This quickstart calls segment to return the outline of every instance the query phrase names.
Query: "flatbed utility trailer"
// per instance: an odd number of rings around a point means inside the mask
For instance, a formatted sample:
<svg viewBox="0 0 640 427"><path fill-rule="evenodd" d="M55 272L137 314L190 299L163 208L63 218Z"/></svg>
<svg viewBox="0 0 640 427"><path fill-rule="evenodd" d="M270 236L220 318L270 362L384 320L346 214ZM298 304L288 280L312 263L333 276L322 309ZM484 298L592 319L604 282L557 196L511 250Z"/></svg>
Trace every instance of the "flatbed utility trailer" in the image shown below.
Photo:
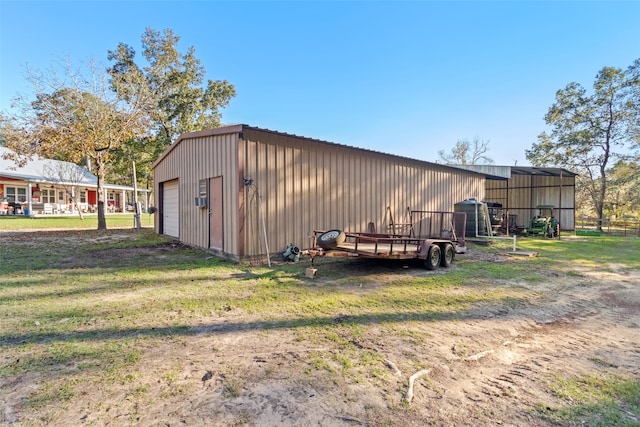
<svg viewBox="0 0 640 427"><path fill-rule="evenodd" d="M458 212L411 211L407 234L384 233L344 232L340 230L314 230L314 247L306 251L311 257L313 263L314 256L349 257L404 260L416 259L423 260L426 269L433 270L439 267L449 267L453 261L456 253L466 253L465 231L466 225L466 213Z"/></svg>

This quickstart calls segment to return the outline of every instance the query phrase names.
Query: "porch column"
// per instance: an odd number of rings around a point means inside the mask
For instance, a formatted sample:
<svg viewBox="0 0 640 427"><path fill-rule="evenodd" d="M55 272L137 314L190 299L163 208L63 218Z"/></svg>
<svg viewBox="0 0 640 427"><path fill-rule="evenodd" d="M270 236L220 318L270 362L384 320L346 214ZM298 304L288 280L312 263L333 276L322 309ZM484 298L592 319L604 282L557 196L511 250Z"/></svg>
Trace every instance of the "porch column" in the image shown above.
<svg viewBox="0 0 640 427"><path fill-rule="evenodd" d="M126 213L126 191L124 190L122 190L121 195L121 212Z"/></svg>
<svg viewBox="0 0 640 427"><path fill-rule="evenodd" d="M29 216L33 216L32 205L32 183L29 181L27 184L27 207L29 214Z"/></svg>

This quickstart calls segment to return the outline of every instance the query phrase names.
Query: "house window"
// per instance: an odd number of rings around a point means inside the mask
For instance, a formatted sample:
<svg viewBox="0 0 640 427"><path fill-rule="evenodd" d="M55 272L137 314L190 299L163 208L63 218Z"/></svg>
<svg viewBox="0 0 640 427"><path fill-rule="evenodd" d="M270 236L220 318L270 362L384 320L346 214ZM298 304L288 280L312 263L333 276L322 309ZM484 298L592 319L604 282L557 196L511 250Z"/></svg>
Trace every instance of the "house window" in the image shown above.
<svg viewBox="0 0 640 427"><path fill-rule="evenodd" d="M27 202L27 192L25 187L6 187L6 196L9 202Z"/></svg>
<svg viewBox="0 0 640 427"><path fill-rule="evenodd" d="M65 204L65 192L63 191L59 191L58 194L58 203L61 204Z"/></svg>
<svg viewBox="0 0 640 427"><path fill-rule="evenodd" d="M87 192L85 191L80 191L79 200L80 203L86 203L87 201Z"/></svg>
<svg viewBox="0 0 640 427"><path fill-rule="evenodd" d="M51 189L52 190L46 189L42 189L41 192L41 197L42 203L55 203L55 190Z"/></svg>

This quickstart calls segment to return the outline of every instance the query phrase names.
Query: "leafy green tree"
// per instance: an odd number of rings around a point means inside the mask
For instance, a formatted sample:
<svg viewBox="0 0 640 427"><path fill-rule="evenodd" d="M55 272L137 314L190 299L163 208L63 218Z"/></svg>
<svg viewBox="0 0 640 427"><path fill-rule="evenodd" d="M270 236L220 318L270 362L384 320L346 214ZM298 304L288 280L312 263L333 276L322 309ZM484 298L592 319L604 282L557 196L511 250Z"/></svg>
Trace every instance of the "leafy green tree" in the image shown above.
<svg viewBox="0 0 640 427"><path fill-rule="evenodd" d="M605 203L605 209L618 217L640 213L640 191L637 190L640 188L640 164L636 158L634 161L619 161L607 172L610 178L609 189Z"/></svg>
<svg viewBox="0 0 640 427"><path fill-rule="evenodd" d="M551 165L565 167L578 173L584 178L585 190L589 196L597 217L603 219L605 201L608 193L608 169L612 161L621 160L629 155L629 150L637 146L640 126L639 116L640 82L639 76L640 62L636 62L626 70L606 66L596 75L592 94L588 94L582 86L575 82L556 92L556 100L545 116L545 121L552 128L550 133L542 132L538 139L526 153L527 158L534 166L546 166Z"/></svg>
<svg viewBox="0 0 640 427"><path fill-rule="evenodd" d="M4 114L0 112L0 147L5 147L6 145L6 140L5 136L7 132L7 127L11 126L10 125L8 118Z"/></svg>
<svg viewBox="0 0 640 427"><path fill-rule="evenodd" d="M221 109L227 106L232 97L236 95L234 86L225 80L207 80L204 86L205 69L195 55L195 49L191 46L184 55L176 49L180 39L170 28L161 32L148 28L141 37L144 66L137 64L135 49L121 42L116 49L108 52L108 59L112 64L108 71L112 79L111 83L114 90L122 100L140 102L149 120L150 126L147 138L129 141L119 152L119 162L115 165L118 170L129 170L132 161L136 161L137 166L143 176L149 176L151 164L181 133L217 127L221 125Z"/></svg>
<svg viewBox="0 0 640 427"><path fill-rule="evenodd" d="M7 147L8 143L6 142L10 135L16 135L21 133L15 128L15 121L11 115L5 112L0 112L0 147ZM19 161L16 163L20 163Z"/></svg>
<svg viewBox="0 0 640 427"><path fill-rule="evenodd" d="M449 153L446 153L445 150L439 150L438 153L439 158L445 163L450 164L469 165L484 164L494 164L494 160L487 156L489 141L482 140L478 137L475 137L472 142L467 139L458 140Z"/></svg>
<svg viewBox="0 0 640 427"><path fill-rule="evenodd" d="M13 100L18 110L4 118L2 129L8 147L21 156L27 158L36 154L48 158L59 159L80 164L89 156L95 166L95 173L98 179L98 230L106 230L104 190L105 174L114 152L128 141L143 135L147 128L144 114L137 101L139 97L131 90L131 103L123 104L110 89L108 82L109 78L104 69L93 63L89 64L87 76L77 71L68 62L62 77L54 70L50 70L46 73L36 73L28 71L28 79L34 86L35 100L18 97Z"/></svg>

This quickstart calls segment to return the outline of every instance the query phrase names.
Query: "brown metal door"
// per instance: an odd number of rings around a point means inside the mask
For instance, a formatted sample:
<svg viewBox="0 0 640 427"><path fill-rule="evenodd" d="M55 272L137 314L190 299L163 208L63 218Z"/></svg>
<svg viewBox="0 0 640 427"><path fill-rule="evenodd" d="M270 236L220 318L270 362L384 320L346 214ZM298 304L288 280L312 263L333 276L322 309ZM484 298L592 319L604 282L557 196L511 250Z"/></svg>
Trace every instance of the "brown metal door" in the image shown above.
<svg viewBox="0 0 640 427"><path fill-rule="evenodd" d="M209 188L209 204L210 230L210 248L215 249L224 250L223 241L223 187L222 176L219 177L211 178Z"/></svg>

